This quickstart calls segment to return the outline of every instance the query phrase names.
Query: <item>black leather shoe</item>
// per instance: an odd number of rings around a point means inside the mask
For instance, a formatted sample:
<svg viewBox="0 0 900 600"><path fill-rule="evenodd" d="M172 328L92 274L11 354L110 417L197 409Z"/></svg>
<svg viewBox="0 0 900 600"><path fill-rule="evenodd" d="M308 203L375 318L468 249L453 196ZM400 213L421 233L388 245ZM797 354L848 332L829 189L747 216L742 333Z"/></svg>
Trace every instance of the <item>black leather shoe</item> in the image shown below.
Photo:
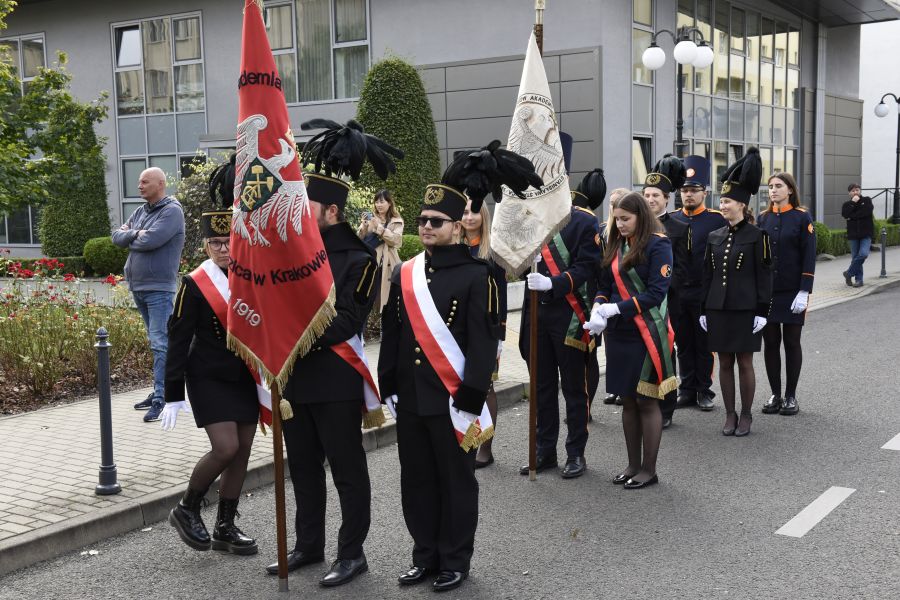
<svg viewBox="0 0 900 600"><path fill-rule="evenodd" d="M536 463L536 472L541 472L549 469L558 467L558 461L555 455L546 457L538 455ZM529 475L529 465L525 463L520 469L520 475Z"/></svg>
<svg viewBox="0 0 900 600"><path fill-rule="evenodd" d="M615 403L615 405L620 406L624 405L623 404L623 400L621 396L616 396Z"/></svg>
<svg viewBox="0 0 900 600"><path fill-rule="evenodd" d="M577 457L569 457L561 473L562 478L566 479L579 477L584 474L586 467L586 463L583 456Z"/></svg>
<svg viewBox="0 0 900 600"><path fill-rule="evenodd" d="M622 485L629 481L635 474L630 474L623 472L616 476L612 481L615 485Z"/></svg>
<svg viewBox="0 0 900 600"><path fill-rule="evenodd" d="M363 553L361 556L355 559L338 559L333 562L328 572L322 578L318 583L324 587L333 587L342 585L348 583L359 574L367 572L368 568L366 557Z"/></svg>
<svg viewBox="0 0 900 600"><path fill-rule="evenodd" d="M662 428L665 429L669 428L672 424L672 417L670 416L663 416L662 421Z"/></svg>
<svg viewBox="0 0 900 600"><path fill-rule="evenodd" d="M324 561L324 556L320 554L314 555L303 552L304 551L295 550L287 554L287 568L288 572L294 571L304 566L312 564L319 563ZM274 575L278 575L278 562L266 566L267 573Z"/></svg>
<svg viewBox="0 0 900 600"><path fill-rule="evenodd" d="M624 489L639 489L647 487L658 483L658 477L659 476L655 475L648 480L641 482L631 479L624 484Z"/></svg>
<svg viewBox="0 0 900 600"><path fill-rule="evenodd" d="M782 415L796 415L799 411L798 403L795 397L788 397L784 399L779 412Z"/></svg>
<svg viewBox="0 0 900 600"><path fill-rule="evenodd" d="M714 407L712 396L701 393L697 395L697 405L700 410L705 411L712 411Z"/></svg>
<svg viewBox="0 0 900 600"><path fill-rule="evenodd" d="M768 400L762 407L762 413L767 414L776 414L781 410L783 399L772 394Z"/></svg>
<svg viewBox="0 0 900 600"><path fill-rule="evenodd" d="M413 565L404 573L397 578L400 585L405 586L414 585L423 582L429 575L434 573L433 570L418 566Z"/></svg>
<svg viewBox="0 0 900 600"><path fill-rule="evenodd" d="M467 577L467 573L447 570L441 570L437 579L433 582L432 587L435 592L443 592L452 590L458 588Z"/></svg>
<svg viewBox="0 0 900 600"><path fill-rule="evenodd" d="M681 392L678 395L676 402L676 408L684 408L696 405L697 403L697 393Z"/></svg>
<svg viewBox="0 0 900 600"><path fill-rule="evenodd" d="M211 546L211 540L201 516L201 510L206 490L198 490L188 487L181 501L169 512L168 523L173 526L184 543L196 550L203 551L209 550Z"/></svg>
<svg viewBox="0 0 900 600"><path fill-rule="evenodd" d="M603 404L610 405L611 405L615 404L617 397L615 394L608 394L603 400Z"/></svg>
<svg viewBox="0 0 900 600"><path fill-rule="evenodd" d="M849 271L843 271L842 274L845 280L846 285L851 287L853 286L853 282L852 278L849 273Z"/></svg>
<svg viewBox="0 0 900 600"><path fill-rule="evenodd" d="M474 465L474 469L481 469L489 466L495 462L494 456L490 456L486 461L475 460Z"/></svg>

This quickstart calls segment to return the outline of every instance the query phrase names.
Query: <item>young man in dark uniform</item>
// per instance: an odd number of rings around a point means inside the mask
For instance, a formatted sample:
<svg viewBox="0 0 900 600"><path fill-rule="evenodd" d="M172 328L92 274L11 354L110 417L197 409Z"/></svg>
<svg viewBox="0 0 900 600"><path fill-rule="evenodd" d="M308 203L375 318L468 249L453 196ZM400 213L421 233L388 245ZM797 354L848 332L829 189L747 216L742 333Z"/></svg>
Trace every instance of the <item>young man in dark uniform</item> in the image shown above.
<svg viewBox="0 0 900 600"><path fill-rule="evenodd" d="M672 246L673 259L672 274L667 297L670 323L674 323L680 313L680 289L685 279L688 262L688 226L674 219L667 211L669 195L683 185L686 170L682 160L667 153L655 166L645 179L643 195L649 206L651 213L655 215L663 226ZM660 404L662 415L662 424L664 429L670 427L676 404L676 392L670 392Z"/></svg>
<svg viewBox="0 0 900 600"><path fill-rule="evenodd" d="M711 389L714 358L708 347L707 333L700 327L699 320L701 313L704 259L709 233L725 226L727 222L718 210L708 209L705 204L710 173L710 162L704 157L692 155L685 158L686 178L680 192L683 206L682 210L671 213L672 219L687 224L688 261L684 280L679 291L680 313L673 316L672 323L675 333L680 381L678 407L696 405L702 410L712 410L714 394Z"/></svg>

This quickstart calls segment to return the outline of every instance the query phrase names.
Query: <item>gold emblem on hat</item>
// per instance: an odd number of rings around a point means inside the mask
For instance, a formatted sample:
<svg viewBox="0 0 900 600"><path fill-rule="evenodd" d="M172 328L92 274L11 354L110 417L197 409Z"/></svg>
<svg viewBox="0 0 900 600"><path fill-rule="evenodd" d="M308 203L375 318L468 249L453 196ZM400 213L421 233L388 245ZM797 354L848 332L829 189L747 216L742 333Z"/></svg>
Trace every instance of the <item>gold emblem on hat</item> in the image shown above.
<svg viewBox="0 0 900 600"><path fill-rule="evenodd" d="M229 215L221 214L211 216L211 228L216 234L225 235L229 235L231 227L231 219Z"/></svg>
<svg viewBox="0 0 900 600"><path fill-rule="evenodd" d="M732 183L729 181L725 181L727 182L723 182L722 186L721 191L722 194L729 193L732 189Z"/></svg>
<svg viewBox="0 0 900 600"><path fill-rule="evenodd" d="M445 194L443 189L438 187L430 187L426 189L424 199L424 203L428 205L432 205L437 204L443 200Z"/></svg>
<svg viewBox="0 0 900 600"><path fill-rule="evenodd" d="M655 185L660 183L661 179L660 174L656 173L650 173L646 179L646 184L651 185Z"/></svg>

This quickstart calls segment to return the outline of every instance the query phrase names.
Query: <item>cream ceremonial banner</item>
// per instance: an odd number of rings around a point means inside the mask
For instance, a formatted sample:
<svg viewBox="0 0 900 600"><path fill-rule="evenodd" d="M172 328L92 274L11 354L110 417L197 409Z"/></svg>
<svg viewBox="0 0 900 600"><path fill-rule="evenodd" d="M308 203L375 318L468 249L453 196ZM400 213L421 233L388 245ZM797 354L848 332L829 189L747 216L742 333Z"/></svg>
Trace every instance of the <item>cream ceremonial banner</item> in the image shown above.
<svg viewBox="0 0 900 600"><path fill-rule="evenodd" d="M533 32L529 40L519 91L511 126L507 149L531 160L538 175L543 179L544 185L539 189L529 188L523 200L504 188L502 201L496 205L491 234L491 249L494 260L509 272L517 275L529 268L542 246L554 236L569 221L571 205L570 191L556 116L542 59Z"/></svg>

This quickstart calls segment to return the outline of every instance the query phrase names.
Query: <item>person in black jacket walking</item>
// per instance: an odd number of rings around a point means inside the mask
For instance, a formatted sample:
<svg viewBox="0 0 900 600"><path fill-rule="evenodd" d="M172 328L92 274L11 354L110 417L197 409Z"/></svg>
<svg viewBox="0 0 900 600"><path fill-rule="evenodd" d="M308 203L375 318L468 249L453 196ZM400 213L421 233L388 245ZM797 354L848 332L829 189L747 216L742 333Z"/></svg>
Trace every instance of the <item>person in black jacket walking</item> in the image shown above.
<svg viewBox="0 0 900 600"><path fill-rule="evenodd" d="M849 268L842 273L848 286L859 287L863 286L863 264L868 256L874 231L873 212L874 208L870 197L861 196L860 184L852 182L848 187L848 194L850 199L843 204L841 212L847 223L847 238L849 242L851 251L851 262Z"/></svg>

